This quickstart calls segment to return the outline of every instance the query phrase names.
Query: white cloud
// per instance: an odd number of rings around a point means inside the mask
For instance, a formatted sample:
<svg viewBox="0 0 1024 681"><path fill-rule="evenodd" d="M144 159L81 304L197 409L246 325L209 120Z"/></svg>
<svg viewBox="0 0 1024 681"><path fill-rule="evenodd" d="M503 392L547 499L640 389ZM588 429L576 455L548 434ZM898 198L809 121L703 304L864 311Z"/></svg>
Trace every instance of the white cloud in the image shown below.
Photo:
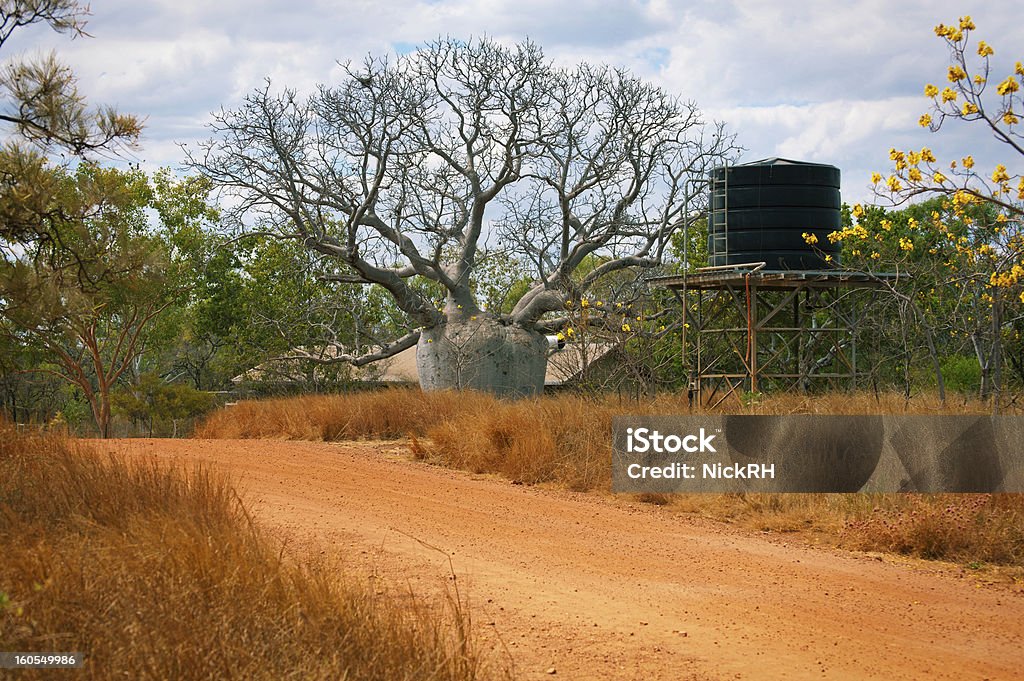
<svg viewBox="0 0 1024 681"><path fill-rule="evenodd" d="M203 125L212 110L233 106L266 79L304 91L339 77L336 62L402 49L445 35L464 38L486 34L508 44L530 36L558 63L602 62L625 67L702 106L710 117L725 120L749 150L748 159L781 156L836 164L844 173L844 197L852 201L866 200L868 173L888 167L888 148L931 146L946 159L973 151L982 164L1002 151L978 127L956 126L932 136L915 124L928 102L920 95L923 82L943 80L947 55L931 26L970 13L978 25L977 35L996 47L995 73L1019 58L1019 17L1009 4L958 0L894 4L885 0L793 4L771 0L737 0L712 3L669 0L586 0L557 4L546 0L399 0L385 4L363 0L319 0L287 4L274 0L163 0L141 3L134 0L109 0L94 5L89 38L71 41L40 26L25 31L5 46L4 53L55 48L81 77L81 90L92 100L148 116L143 156L148 164L176 165L183 156L174 142L192 142L205 136Z"/></svg>

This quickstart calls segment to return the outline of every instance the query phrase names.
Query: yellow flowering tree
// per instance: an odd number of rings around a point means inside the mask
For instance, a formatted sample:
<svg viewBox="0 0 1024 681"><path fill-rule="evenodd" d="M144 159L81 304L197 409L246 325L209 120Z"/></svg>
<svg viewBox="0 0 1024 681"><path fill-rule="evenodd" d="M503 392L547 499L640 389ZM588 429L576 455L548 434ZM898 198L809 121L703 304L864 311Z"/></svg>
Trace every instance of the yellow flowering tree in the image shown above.
<svg viewBox="0 0 1024 681"><path fill-rule="evenodd" d="M908 390L923 378L915 367L931 364L941 388L943 380L940 367L976 359L981 379L976 387L986 393L992 388L992 349L1001 345L993 342L993 306L996 300L992 293L991 273L1000 270L1000 259L994 246L1003 224L996 219L1000 213L990 205L969 205L955 209L942 197L934 197L894 211L878 206L854 206L844 213L843 227L827 236L831 243L841 243L843 265L856 271L904 274L891 288L894 295L882 301L860 331L879 349L880 378L902 382Z"/></svg>
<svg viewBox="0 0 1024 681"><path fill-rule="evenodd" d="M950 119L974 124L1006 146L1010 156L1006 162L983 168L971 154L942 163L930 149L890 150L891 170L886 174L872 173L875 194L896 206L923 197L939 197L939 202L925 219L915 220L914 228L885 240L884 235L869 232L859 219L839 236L863 247L868 257L885 262L883 245L900 258L887 264L915 262L915 275L930 267L943 275L934 280L961 292L960 299L971 299L970 312L951 333L963 333L971 342L983 372L983 392L999 393L1004 343L1009 340L1010 360L1017 373L1024 376L1024 355L1020 341L1020 308L1024 300L1024 236L1020 230L1024 214L1024 135L1021 131L1021 83L1024 78L1024 64L1017 60L1011 73L993 73L991 60L996 50L984 40L971 39L976 26L968 15L951 24L939 24L933 31L948 47L950 58L943 84L927 83L923 93L932 103L917 123L936 134Z"/></svg>
<svg viewBox="0 0 1024 681"><path fill-rule="evenodd" d="M947 44L950 56L943 87L930 82L924 86L924 94L931 102L930 110L919 117L919 125L937 133L949 119L975 123L1008 147L1012 158L1019 164L1024 153L1024 135L1021 130L1021 81L1024 76L1024 63L1017 60L1012 73L992 76L990 59L996 52L985 40L973 41L970 34L977 28L970 16L964 16L954 25L939 24L933 31ZM1012 163L998 163L992 168L979 167L971 155L943 164L926 148L921 150L890 150L893 167L887 178L876 172L872 177L878 194L900 202L922 194L943 194L961 206L974 202L983 202L997 206L1011 218L1024 218L1024 178L1019 169L1011 170Z"/></svg>

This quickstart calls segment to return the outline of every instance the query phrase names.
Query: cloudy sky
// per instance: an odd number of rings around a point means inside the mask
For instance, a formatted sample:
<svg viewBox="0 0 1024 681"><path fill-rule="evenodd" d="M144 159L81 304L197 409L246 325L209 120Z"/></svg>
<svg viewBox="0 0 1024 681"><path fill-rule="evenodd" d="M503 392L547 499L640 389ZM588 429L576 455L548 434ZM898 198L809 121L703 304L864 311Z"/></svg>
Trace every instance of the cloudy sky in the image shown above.
<svg viewBox="0 0 1024 681"><path fill-rule="evenodd" d="M942 160L970 153L990 164L1009 157L978 128L962 124L931 134L917 126L917 119L927 108L923 84L944 82L948 56L943 42L934 36L932 27L970 13L978 27L971 39L972 47L982 37L996 49L993 77L1004 78L1015 60L1024 59L1020 16L1011 2L849 0L796 3L788 0L644 1L579 0L559 3L542 0L395 0L391 2L316 0L289 2L254 0L94 0L88 30L93 38L72 40L38 27L22 31L5 46L3 58L53 49L79 73L81 91L92 100L146 117L146 132L138 158L148 168L179 164L183 156L179 146L203 138L211 110L233 106L268 77L277 85L304 89L339 79L338 61L359 60L368 54L406 52L441 34L462 38L486 34L508 44L530 36L556 63L599 62L622 66L701 106L707 117L726 121L746 150L744 162L774 156L835 164L843 170L843 199L851 203L870 199L870 171L889 169L888 149L931 146Z"/></svg>

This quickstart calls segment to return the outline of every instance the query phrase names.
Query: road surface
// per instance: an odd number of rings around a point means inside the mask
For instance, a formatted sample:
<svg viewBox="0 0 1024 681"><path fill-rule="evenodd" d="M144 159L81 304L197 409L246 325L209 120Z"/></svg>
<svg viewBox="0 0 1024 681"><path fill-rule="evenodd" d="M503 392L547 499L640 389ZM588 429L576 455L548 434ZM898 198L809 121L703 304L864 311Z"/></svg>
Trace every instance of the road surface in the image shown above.
<svg viewBox="0 0 1024 681"><path fill-rule="evenodd" d="M502 479L449 470L410 460L400 443L326 443L238 440L123 440L96 443L102 449L194 465L198 462L229 474L258 520L297 551L337 551L355 566L426 593L451 580L450 558L461 593L467 594L483 645L506 651L521 679L612 679L1024 679L1024 593L1008 585L986 585L953 569L801 545L619 498L516 485Z"/></svg>

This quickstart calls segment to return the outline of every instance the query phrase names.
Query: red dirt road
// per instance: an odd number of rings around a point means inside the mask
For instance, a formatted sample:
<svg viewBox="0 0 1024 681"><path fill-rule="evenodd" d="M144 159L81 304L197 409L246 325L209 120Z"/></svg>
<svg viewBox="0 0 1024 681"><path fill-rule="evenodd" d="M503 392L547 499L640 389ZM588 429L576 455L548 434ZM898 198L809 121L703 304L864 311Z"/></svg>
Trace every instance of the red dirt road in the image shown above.
<svg viewBox="0 0 1024 681"><path fill-rule="evenodd" d="M500 479L447 470L409 461L398 444L366 443L333 444L268 441L128 440L97 443L98 448L191 464L204 463L230 475L260 522L301 550L335 550L389 578L428 592L449 577L449 560L432 545L450 555L462 591L469 595L474 620L487 642L503 641L521 679L549 678L598 679L1024 679L1024 595L1005 586L986 586L951 571L784 543L711 522L620 499L518 486Z"/></svg>

